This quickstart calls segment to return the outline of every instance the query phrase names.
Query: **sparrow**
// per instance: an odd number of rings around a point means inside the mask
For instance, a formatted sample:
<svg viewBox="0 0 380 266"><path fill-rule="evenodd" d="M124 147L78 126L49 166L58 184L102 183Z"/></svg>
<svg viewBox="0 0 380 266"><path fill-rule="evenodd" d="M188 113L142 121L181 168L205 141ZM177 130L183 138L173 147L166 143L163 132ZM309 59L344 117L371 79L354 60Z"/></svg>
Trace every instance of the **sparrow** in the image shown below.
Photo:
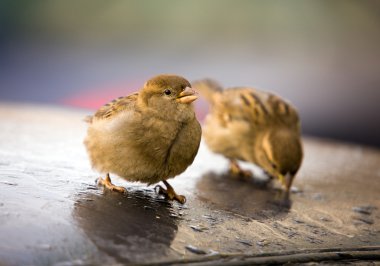
<svg viewBox="0 0 380 266"><path fill-rule="evenodd" d="M254 163L263 169L271 179L275 178L279 180L286 192L290 189L294 178L302 162L303 154L301 139L300 120L296 109L287 101L274 94L249 87L238 87L223 89L221 85L212 79L206 79L193 82L193 86L206 98L210 105L210 111L206 117L203 127L203 137L208 147L214 152L224 155L230 162L230 172L236 176L247 178L253 177L251 172L242 170L238 165L237 160Z"/></svg>
<svg viewBox="0 0 380 266"><path fill-rule="evenodd" d="M93 116L87 117L88 129L84 142L92 167L106 176L98 179L98 184L111 190L125 193L126 188L113 185L110 178L110 172L129 181L138 181L150 185L163 181L166 187L157 186L159 193L163 193L171 200L176 200L181 203L185 203L186 199L183 195L178 195L166 180L181 174L193 161L198 151L201 137L201 126L196 118L192 104L198 97L188 81L182 77L174 75L158 75L147 81L140 91L124 97L118 98L106 104L98 110Z"/></svg>

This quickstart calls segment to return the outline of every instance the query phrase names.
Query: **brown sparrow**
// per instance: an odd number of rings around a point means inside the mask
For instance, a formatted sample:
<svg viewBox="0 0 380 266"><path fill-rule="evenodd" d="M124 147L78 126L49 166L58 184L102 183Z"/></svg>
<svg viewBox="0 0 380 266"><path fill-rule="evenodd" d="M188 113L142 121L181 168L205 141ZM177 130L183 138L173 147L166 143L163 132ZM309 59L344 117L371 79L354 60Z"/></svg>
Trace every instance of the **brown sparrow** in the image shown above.
<svg viewBox="0 0 380 266"><path fill-rule="evenodd" d="M303 155L299 119L296 109L288 102L276 95L253 88L243 87L224 89L215 81L208 79L192 83L211 105L210 113L206 116L203 131L205 142L213 152L222 154L230 160L230 171L241 176L250 177L252 173L241 170L236 160L241 160L257 164L271 177L279 179L285 190L289 191L293 180L301 164Z"/></svg>
<svg viewBox="0 0 380 266"><path fill-rule="evenodd" d="M186 200L183 195L177 195L167 180L181 174L193 162L199 147L201 136L201 127L195 116L192 103L198 98L188 81L182 77L174 75L160 75L148 80L139 92L116 99L100 108L95 114L87 119L89 125L87 135L84 141L93 168L106 175L105 179L98 179L98 183L114 191L125 192L125 188L116 186L111 183L109 173L115 174L129 181L140 181L149 185L162 181L166 185L166 189L158 186L160 192L165 194L168 198L176 200L183 204Z"/></svg>

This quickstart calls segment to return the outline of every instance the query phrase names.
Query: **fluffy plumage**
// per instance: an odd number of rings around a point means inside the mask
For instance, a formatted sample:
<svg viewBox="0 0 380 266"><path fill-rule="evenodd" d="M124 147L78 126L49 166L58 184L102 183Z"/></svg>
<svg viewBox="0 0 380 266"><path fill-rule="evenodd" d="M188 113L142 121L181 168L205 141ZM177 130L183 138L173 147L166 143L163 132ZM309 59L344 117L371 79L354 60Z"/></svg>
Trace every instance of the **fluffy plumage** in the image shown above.
<svg viewBox="0 0 380 266"><path fill-rule="evenodd" d="M201 129L194 113L192 103L197 97L186 79L173 75L159 75L149 80L139 92L125 97L121 97L103 106L89 120L89 128L84 142L93 168L103 173L112 173L124 178L129 181L137 181L152 184L162 181L168 186L168 197L184 202L184 197L169 191L171 187L165 180L172 178L181 173L193 162L199 147L201 135ZM113 185L107 184L107 179L103 183L113 189ZM166 192L163 188L159 190Z"/></svg>
<svg viewBox="0 0 380 266"><path fill-rule="evenodd" d="M211 109L205 120L203 131L204 138L209 148L216 153L220 153L230 159L232 172L247 175L247 172L241 170L237 164L236 159L254 163L261 167L272 177L278 178L287 192L301 164L303 155L302 148L299 117L297 111L291 104L274 94L247 87L236 87L223 90L221 85L209 79L194 82L193 84L208 101L211 105Z"/></svg>

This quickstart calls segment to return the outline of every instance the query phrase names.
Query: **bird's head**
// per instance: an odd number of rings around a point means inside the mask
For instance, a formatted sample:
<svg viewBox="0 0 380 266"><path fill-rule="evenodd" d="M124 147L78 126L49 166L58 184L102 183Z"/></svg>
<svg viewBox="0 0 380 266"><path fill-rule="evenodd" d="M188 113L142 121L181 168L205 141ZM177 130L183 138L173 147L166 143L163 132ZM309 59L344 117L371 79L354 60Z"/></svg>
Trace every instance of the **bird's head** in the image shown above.
<svg viewBox="0 0 380 266"><path fill-rule="evenodd" d="M281 129L277 130L273 130L269 132L263 137L262 144L262 156L259 156L259 164L272 176L278 178L287 191L290 189L293 179L301 164L303 155L301 140L299 133L286 129Z"/></svg>
<svg viewBox="0 0 380 266"><path fill-rule="evenodd" d="M179 119L182 119L182 116L191 114L194 115L192 103L194 101L198 98L195 91L191 88L191 84L184 77L173 75L159 75L152 78L145 83L143 88L140 93L140 98L144 105L157 111L163 114L178 115Z"/></svg>

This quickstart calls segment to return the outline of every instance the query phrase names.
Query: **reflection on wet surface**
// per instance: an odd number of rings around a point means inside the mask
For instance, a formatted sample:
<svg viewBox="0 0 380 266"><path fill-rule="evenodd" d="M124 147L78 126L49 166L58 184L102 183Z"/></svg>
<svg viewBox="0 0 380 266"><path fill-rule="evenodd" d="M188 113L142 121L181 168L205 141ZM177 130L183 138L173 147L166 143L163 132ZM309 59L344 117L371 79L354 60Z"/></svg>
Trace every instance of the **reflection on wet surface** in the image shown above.
<svg viewBox="0 0 380 266"><path fill-rule="evenodd" d="M177 223L175 211L167 201L158 199L156 195L151 191L137 191L129 190L127 195L123 195L113 192L105 191L103 195L98 193L90 192L78 195L78 198L74 205L73 216L76 222L98 249L119 262L140 262L158 260L167 256L168 251L177 231Z"/></svg>
<svg viewBox="0 0 380 266"><path fill-rule="evenodd" d="M291 207L291 201L288 194L280 190L275 190L268 184L253 182L248 182L244 180L238 180L227 173L219 174L208 172L201 177L197 182L196 187L199 191L200 199L215 206L215 208L233 212L259 221L272 218L280 218L287 214Z"/></svg>

